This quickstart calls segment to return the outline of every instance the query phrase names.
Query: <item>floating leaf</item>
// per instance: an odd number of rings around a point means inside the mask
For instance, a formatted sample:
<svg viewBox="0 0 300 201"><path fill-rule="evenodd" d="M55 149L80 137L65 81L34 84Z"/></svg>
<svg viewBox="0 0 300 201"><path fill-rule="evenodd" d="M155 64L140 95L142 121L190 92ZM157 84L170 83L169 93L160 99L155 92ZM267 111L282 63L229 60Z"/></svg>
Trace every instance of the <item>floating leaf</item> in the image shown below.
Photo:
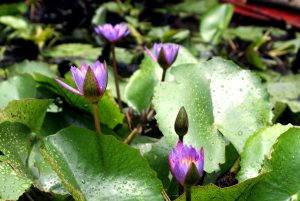
<svg viewBox="0 0 300 201"><path fill-rule="evenodd" d="M268 200L276 201L297 200L299 199L300 183L300 174L299 170L300 164L300 150L299 146L300 142L300 128L291 128L284 133L278 138L278 142L274 145L272 149L272 153L268 157L264 164L264 171L272 171L256 185L253 188L250 195L247 200L250 201L270 201Z"/></svg>
<svg viewBox="0 0 300 201"><path fill-rule="evenodd" d="M222 5L217 5L209 9L203 17L203 18L200 25L200 34L203 40L210 43L217 44L221 41L221 38L229 23L233 14L234 7L232 5L228 4L220 4Z"/></svg>
<svg viewBox="0 0 300 201"><path fill-rule="evenodd" d="M170 172L169 164L168 161L168 157L170 153L171 149L171 148L164 138L163 138L158 141L153 141L155 142L149 140L149 137L141 136L137 136L133 141L131 144L132 145L140 150L141 154L147 159L152 169L156 171L157 173L158 178L162 181L165 188L167 188L170 182L169 176ZM142 142L141 143L141 139L137 140L140 138L144 139L146 141Z"/></svg>
<svg viewBox="0 0 300 201"><path fill-rule="evenodd" d="M273 145L281 134L287 131L292 125L288 125L284 126L277 123L275 126L263 128L254 133L246 142L244 150L241 155L241 162L240 164L241 168L238 174L238 180L241 181L258 176L262 167L263 161L266 156L270 153Z"/></svg>
<svg viewBox="0 0 300 201"><path fill-rule="evenodd" d="M27 73L33 76L34 76L35 73L39 73L46 76L52 77L54 76L54 72L51 71L50 68L49 64L43 62L35 61L31 61L25 60L25 61L18 63L14 65L9 68L8 69L10 73L14 73L21 74Z"/></svg>
<svg viewBox="0 0 300 201"><path fill-rule="evenodd" d="M145 160L139 155L138 151L133 149L117 140L111 136L100 135L94 132L80 128L71 127L62 130L56 134L50 136L45 139L45 146L41 151L46 160L50 162L53 168L58 174L66 188L71 193L75 200L162 200L161 192L162 188L161 182L155 177L155 173L151 169Z"/></svg>
<svg viewBox="0 0 300 201"><path fill-rule="evenodd" d="M24 99L20 100L15 100L10 102L4 109L0 111L0 122L9 121L14 122L18 122L22 123L26 125L34 131L36 132L39 131L43 123L44 118L48 107L52 102L52 100L43 99Z"/></svg>
<svg viewBox="0 0 300 201"><path fill-rule="evenodd" d="M96 48L89 44L74 43L70 43L68 44L62 44L55 46L50 49L47 49L42 52L43 56L49 57L60 58L75 58L82 59L91 60L94 62L101 53L102 49L103 48Z"/></svg>
<svg viewBox="0 0 300 201"><path fill-rule="evenodd" d="M31 182L29 178L24 177L17 172L19 171L14 170L6 160L5 161L6 157L0 156L0 181L1 185L0 192L0 199L7 200L16 200L31 186Z"/></svg>
<svg viewBox="0 0 300 201"><path fill-rule="evenodd" d="M165 82L157 86L153 101L154 107L157 113L156 117L160 129L168 141L174 147L178 139L174 129L174 125L175 119L180 108L184 106L188 114L189 120L189 130L185 137L185 142L199 148L203 146L205 151L205 171L211 172L219 168L219 164L224 163L225 143L223 136L233 144L239 153L243 150L244 145L248 137L254 133L257 129L270 123L272 114L270 106L267 100L267 93L258 79L248 71L242 70L232 62L217 58L209 61L196 64L187 64L174 67L171 72L174 77L174 81Z"/></svg>
<svg viewBox="0 0 300 201"><path fill-rule="evenodd" d="M2 108L6 106L9 101L18 99L27 98L31 98L35 97L36 93L35 82L31 75L23 74L25 75L15 76L7 80L0 83L0 89L1 93L0 100L0 108Z"/></svg>
<svg viewBox="0 0 300 201"><path fill-rule="evenodd" d="M160 82L162 74L162 70L157 63L152 60L147 54L141 64L140 70L136 71L133 76L132 75L125 89L125 97L128 104L139 112L148 107L151 101L153 94L155 86ZM173 66L175 66L186 63L195 63L196 61L195 57L183 47L180 47L179 53L177 58Z"/></svg>
<svg viewBox="0 0 300 201"><path fill-rule="evenodd" d="M51 168L49 164L41 157L37 149L39 146L39 144L32 144L35 142L34 137L31 132L27 127L20 123L5 122L0 124L0 151L5 155L6 161L17 173L19 177L26 181L31 185L32 183L36 186L45 191L49 191L57 193L66 194L66 192L62 186L60 181L55 172Z"/></svg>
<svg viewBox="0 0 300 201"><path fill-rule="evenodd" d="M275 80L267 83L268 92L269 92L271 96L271 100L274 104L277 102L284 103L288 105L291 110L291 111L295 113L300 112L300 76L298 75L287 75L289 76L284 76L279 79L280 80Z"/></svg>
<svg viewBox="0 0 300 201"><path fill-rule="evenodd" d="M202 186L193 187L192 190L192 200L203 201L209 201L207 200L216 201L242 201L247 200L247 198L251 193L251 189L260 181L265 177L265 175L261 175L261 176L251 179L245 181L236 185L225 188L221 188L216 186L213 184ZM179 197L176 201L185 201L185 192L183 195Z"/></svg>

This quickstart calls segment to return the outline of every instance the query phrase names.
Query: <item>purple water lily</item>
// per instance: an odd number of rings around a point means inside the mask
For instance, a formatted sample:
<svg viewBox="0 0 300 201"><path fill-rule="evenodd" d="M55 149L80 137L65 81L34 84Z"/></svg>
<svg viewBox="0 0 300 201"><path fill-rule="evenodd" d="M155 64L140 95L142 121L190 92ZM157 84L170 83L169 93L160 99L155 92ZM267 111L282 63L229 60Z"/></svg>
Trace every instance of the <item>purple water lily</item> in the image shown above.
<svg viewBox="0 0 300 201"><path fill-rule="evenodd" d="M180 46L176 44L170 43L162 44L164 43L154 43L153 47L154 51L154 55L146 46L145 49L146 51L149 56L155 61L159 63L161 67L166 68L170 67L175 61L177 57Z"/></svg>
<svg viewBox="0 0 300 201"><path fill-rule="evenodd" d="M90 68L94 78L95 83L97 86L97 90L96 94L100 97L103 95L107 85L107 68L106 63L102 63L98 61L96 61L96 63L92 66L88 66L85 64L82 65L81 69L76 68L78 67L71 66L71 70L73 78L77 87L77 89L75 89L67 84L56 78L55 77L55 81L68 90L76 94L84 96L84 84L88 68Z"/></svg>
<svg viewBox="0 0 300 201"><path fill-rule="evenodd" d="M169 163L171 171L173 175L180 183L183 187L185 184L185 180L188 172L193 164L194 164L197 170L196 172L198 177L201 178L202 174L203 174L204 160L204 149L202 148L201 147L200 151L196 151L196 149L191 146L182 145L184 144L179 140L176 147L172 149L172 150L169 156Z"/></svg>
<svg viewBox="0 0 300 201"><path fill-rule="evenodd" d="M107 39L108 41L112 42L112 43L117 41L124 37L126 37L130 32L126 24L116 24L114 27L112 24L108 24L108 23L100 26L96 26L95 28L95 32L100 35L101 35Z"/></svg>

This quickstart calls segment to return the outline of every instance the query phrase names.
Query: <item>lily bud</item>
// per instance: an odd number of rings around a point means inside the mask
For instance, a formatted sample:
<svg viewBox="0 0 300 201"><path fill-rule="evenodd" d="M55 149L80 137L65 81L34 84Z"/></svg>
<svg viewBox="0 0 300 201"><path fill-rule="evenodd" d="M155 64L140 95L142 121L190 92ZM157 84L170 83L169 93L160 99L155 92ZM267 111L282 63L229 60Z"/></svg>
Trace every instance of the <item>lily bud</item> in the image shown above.
<svg viewBox="0 0 300 201"><path fill-rule="evenodd" d="M177 57L180 47L179 45L171 43L165 43L167 44L159 43L154 43L153 47L154 51L154 55L148 48L145 47L145 49L148 55L164 69L168 69L175 61Z"/></svg>
<svg viewBox="0 0 300 201"><path fill-rule="evenodd" d="M182 137L187 133L189 125L188 116L186 111L184 107L182 106L179 111L176 118L174 126L175 130L175 131L179 137Z"/></svg>

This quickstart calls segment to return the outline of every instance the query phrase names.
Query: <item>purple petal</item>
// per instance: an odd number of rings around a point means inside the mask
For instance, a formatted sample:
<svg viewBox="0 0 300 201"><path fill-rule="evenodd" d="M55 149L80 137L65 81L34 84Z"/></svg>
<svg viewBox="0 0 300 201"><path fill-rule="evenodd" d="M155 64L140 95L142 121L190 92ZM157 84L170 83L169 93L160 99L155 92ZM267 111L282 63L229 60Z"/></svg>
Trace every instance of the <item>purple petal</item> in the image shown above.
<svg viewBox="0 0 300 201"><path fill-rule="evenodd" d="M83 85L85 77L86 76L82 74L82 73L78 68L71 66L71 70L73 77L74 80L79 91L83 94Z"/></svg>
<svg viewBox="0 0 300 201"><path fill-rule="evenodd" d="M106 63L102 64L101 62L97 61L96 62L92 68L93 73L94 72L99 88L100 91L99 91L101 95L103 94L106 88L107 84L107 68Z"/></svg>
<svg viewBox="0 0 300 201"><path fill-rule="evenodd" d="M184 185L184 182L185 178L190 166L186 165L188 164L182 163L184 164L176 163L175 167L174 168L173 174L177 180L182 184L180 185Z"/></svg>
<svg viewBox="0 0 300 201"><path fill-rule="evenodd" d="M153 53L146 47L144 47L145 50L148 55L156 62L157 62L157 59Z"/></svg>
<svg viewBox="0 0 300 201"><path fill-rule="evenodd" d="M83 95L81 92L75 89L67 84L56 78L55 77L55 81L62 86L68 90L74 93L79 95Z"/></svg>
<svg viewBox="0 0 300 201"><path fill-rule="evenodd" d="M159 56L159 52L160 54L161 49L163 46L163 44L161 43L154 43L153 47L154 51L154 54L157 59Z"/></svg>
<svg viewBox="0 0 300 201"><path fill-rule="evenodd" d="M123 37L127 36L130 32L128 29L126 24L117 24L114 26L113 26L110 24L106 24L99 26L95 27L95 31L96 33L101 35L105 37L108 41L113 42L115 42Z"/></svg>
<svg viewBox="0 0 300 201"><path fill-rule="evenodd" d="M179 50L179 46L175 44L169 43L167 44L166 44L161 48L163 48L163 52L167 61L167 62L169 65L173 64L177 56Z"/></svg>
<svg viewBox="0 0 300 201"><path fill-rule="evenodd" d="M85 63L83 63L81 69L80 70L83 76L84 77L85 77L88 67Z"/></svg>

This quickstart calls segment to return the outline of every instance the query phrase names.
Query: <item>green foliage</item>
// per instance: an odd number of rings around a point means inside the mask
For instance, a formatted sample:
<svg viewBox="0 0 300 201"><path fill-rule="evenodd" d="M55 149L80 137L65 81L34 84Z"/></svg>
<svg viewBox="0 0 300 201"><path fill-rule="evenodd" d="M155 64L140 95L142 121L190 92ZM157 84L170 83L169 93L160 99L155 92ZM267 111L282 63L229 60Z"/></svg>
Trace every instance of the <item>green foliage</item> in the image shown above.
<svg viewBox="0 0 300 201"><path fill-rule="evenodd" d="M241 155L241 162L240 164L241 168L238 174L239 181L243 181L250 178L256 177L260 173L262 166L264 158L272 152L271 148L275 144L277 139L280 135L288 130L292 126L290 125L284 126L279 124L273 125L275 126L260 129L251 136L250 136L245 145L245 147Z"/></svg>
<svg viewBox="0 0 300 201"><path fill-rule="evenodd" d="M80 109L84 111L86 111L92 114L92 106L90 102L88 101L82 96L75 94L60 86L54 79L44 76L40 74L37 74L36 77L37 82L42 86L47 88L64 98L69 104ZM100 118L101 123L105 124L111 128L113 128L117 125L122 123L123 122L124 114L120 113L120 112L109 90L106 90L105 94L103 96L99 102L98 104L99 114L101 118L101 120ZM67 83L74 87L74 83L69 80L65 80L63 81Z"/></svg>
<svg viewBox="0 0 300 201"><path fill-rule="evenodd" d="M6 106L10 101L15 100L26 98L31 98L35 97L36 93L35 82L31 75L24 74L24 75L15 76L7 80L0 83L0 89L1 93L0 102L0 108L2 108Z"/></svg>
<svg viewBox="0 0 300 201"><path fill-rule="evenodd" d="M153 101L154 107L157 113L156 117L160 129L170 144L174 146L178 138L174 130L174 124L176 116L180 108L184 106L188 114L189 120L189 130L184 139L185 143L190 144L198 148L203 146L205 151L205 171L210 172L218 169L220 164L225 163L225 141L224 137L232 143L239 152L242 152L245 143L249 136L260 127L270 124L272 114L267 99L266 91L256 76L245 70L242 70L233 63L222 59L213 59L213 60L196 64L187 64L174 67L171 72L174 77L173 81L161 83L156 89Z"/></svg>
<svg viewBox="0 0 300 201"><path fill-rule="evenodd" d="M53 168L61 179L64 185L76 200L162 200L160 193L162 190L162 183L155 177L155 173L150 168L146 161L139 155L138 151L131 148L117 141L114 137L101 135L85 129L71 127L60 131L54 135L47 137L44 142L45 144L42 153L46 160L50 162Z"/></svg>
<svg viewBox="0 0 300 201"><path fill-rule="evenodd" d="M23 194L23 192L31 186L31 182L28 178L20 176L17 171L12 168L8 162L7 164L6 158L2 156L0 156L0 172L1 170L0 179L1 186L0 191L0 199L9 200L16 200L20 197L19 196Z"/></svg>
<svg viewBox="0 0 300 201"><path fill-rule="evenodd" d="M211 184L204 186L199 186L192 188L192 200L203 201L211 200L212 201L239 201L248 200L245 198L251 194L251 190L256 183L257 183L265 177L265 175L262 175L262 176L254 178L230 187L226 188L220 188L212 184ZM185 194L181 195L176 201L185 201Z"/></svg>
<svg viewBox="0 0 300 201"><path fill-rule="evenodd" d="M25 60L25 61L18 63L10 67L8 70L10 74L25 74L25 73L29 74L33 76L37 73L50 77L52 77L54 76L54 72L50 69L50 65L48 63L36 61L31 61Z"/></svg>
<svg viewBox="0 0 300 201"><path fill-rule="evenodd" d="M233 10L234 8L232 5L228 4L224 4L220 5L217 5L211 8L206 12L201 21L200 28L200 35L204 42L208 42L214 44L218 44L221 40L221 38L227 27L230 21L233 14Z"/></svg>
<svg viewBox="0 0 300 201"><path fill-rule="evenodd" d="M97 57L101 52L102 48L96 48L89 44L73 43L69 43L71 44L61 44L48 49L46 49L42 52L43 56L48 57L58 58L62 58L66 59L69 58L78 59L89 60L94 62L97 58Z"/></svg>
<svg viewBox="0 0 300 201"><path fill-rule="evenodd" d="M24 99L20 100L16 100L12 101L1 111L0 112L0 122L9 121L14 122L18 122L22 123L26 125L34 131L36 132L39 131L42 125L48 106L51 104L52 100L48 100L44 99L45 100L33 99Z"/></svg>
<svg viewBox="0 0 300 201"><path fill-rule="evenodd" d="M274 104L277 102L284 103L288 105L291 110L291 111L295 113L300 112L300 104L299 100L300 94L300 76L298 75L286 75L288 76L283 76L278 80L273 80L267 83L268 92L269 92L271 96L271 100Z"/></svg>
<svg viewBox="0 0 300 201"><path fill-rule="evenodd" d="M272 200L277 201L292 200L296 200L299 198L300 182L299 184L300 175L298 169L299 169L300 161L299 157L300 155L299 143L300 143L300 128L291 128L281 135L276 143L272 148L272 152L267 157L264 164L264 171L270 171L270 173L257 184L254 187L251 191L251 195L246 199L250 201L259 200L263 201Z"/></svg>
<svg viewBox="0 0 300 201"><path fill-rule="evenodd" d="M128 104L139 112L148 107L152 99L154 90L156 86L160 82L162 74L162 70L156 62L151 59L147 54L141 64L140 70L136 71L129 81L125 89L125 97ZM196 63L196 59L183 47L180 48L178 56L176 60L172 66L180 65L186 63ZM167 72L171 71L169 69ZM168 78L168 72L167 75Z"/></svg>

